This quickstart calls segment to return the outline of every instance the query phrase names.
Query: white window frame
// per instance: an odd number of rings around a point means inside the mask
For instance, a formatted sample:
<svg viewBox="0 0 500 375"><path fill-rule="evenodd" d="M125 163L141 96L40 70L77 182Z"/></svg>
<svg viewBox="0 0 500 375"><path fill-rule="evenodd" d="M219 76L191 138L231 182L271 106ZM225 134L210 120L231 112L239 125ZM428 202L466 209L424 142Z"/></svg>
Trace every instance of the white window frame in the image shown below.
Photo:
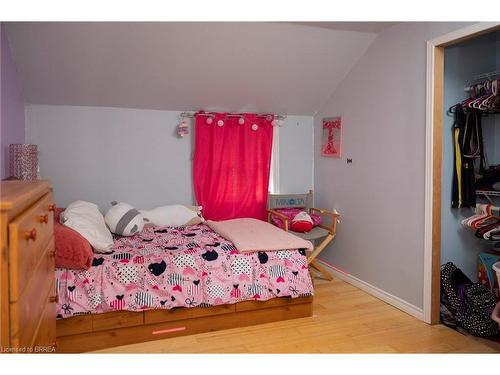
<svg viewBox="0 0 500 375"><path fill-rule="evenodd" d="M270 172L269 185L268 189L271 194L280 194L280 176L279 169L280 171L279 164L279 142L280 126L276 125L273 128L273 134L272 151Z"/></svg>

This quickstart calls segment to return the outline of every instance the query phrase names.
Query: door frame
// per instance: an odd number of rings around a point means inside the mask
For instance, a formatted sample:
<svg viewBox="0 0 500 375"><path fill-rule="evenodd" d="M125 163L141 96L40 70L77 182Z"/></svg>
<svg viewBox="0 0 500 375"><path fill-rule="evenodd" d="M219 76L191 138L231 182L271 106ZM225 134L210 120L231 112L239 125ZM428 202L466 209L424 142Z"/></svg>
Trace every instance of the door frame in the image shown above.
<svg viewBox="0 0 500 375"><path fill-rule="evenodd" d="M441 184L443 131L443 97L444 75L444 48L495 30L500 29L500 22L481 22L457 30L431 40L427 41L427 76L426 99L426 142L425 179L425 214L424 237L424 276L423 309L424 321L430 324L439 324L440 291L441 239Z"/></svg>

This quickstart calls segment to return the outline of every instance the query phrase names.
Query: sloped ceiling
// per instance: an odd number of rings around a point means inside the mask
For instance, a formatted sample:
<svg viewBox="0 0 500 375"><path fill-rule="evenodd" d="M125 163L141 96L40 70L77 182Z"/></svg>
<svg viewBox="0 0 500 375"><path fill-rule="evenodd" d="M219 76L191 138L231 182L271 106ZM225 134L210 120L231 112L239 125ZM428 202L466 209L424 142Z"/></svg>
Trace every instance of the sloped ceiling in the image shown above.
<svg viewBox="0 0 500 375"><path fill-rule="evenodd" d="M106 23L8 23L6 27L8 37L21 79L26 102L34 104L101 106L172 110L209 110L279 112L291 114L312 115L327 99L375 37L375 33L342 30L285 23Z"/></svg>
<svg viewBox="0 0 500 375"><path fill-rule="evenodd" d="M297 24L316 27L320 27L335 30L355 31L364 32L372 32L377 33L382 31L389 27L396 25L399 22L294 22Z"/></svg>

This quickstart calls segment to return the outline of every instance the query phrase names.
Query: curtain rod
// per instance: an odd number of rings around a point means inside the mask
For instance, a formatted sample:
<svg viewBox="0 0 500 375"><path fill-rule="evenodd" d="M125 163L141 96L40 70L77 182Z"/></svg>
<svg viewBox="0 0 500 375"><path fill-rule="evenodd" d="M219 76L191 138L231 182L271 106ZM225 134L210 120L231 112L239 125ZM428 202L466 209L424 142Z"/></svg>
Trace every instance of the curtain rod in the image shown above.
<svg viewBox="0 0 500 375"><path fill-rule="evenodd" d="M279 114L266 113L262 114L257 114L257 117L265 117L269 115L273 115L276 119L280 120L284 120L287 116L284 114ZM181 119L183 117L190 118L194 118L197 112L182 112L180 115ZM246 114L244 113L229 113L225 116L232 117L240 117ZM205 112L203 113L199 113L199 115L206 116L210 116L214 115L214 112Z"/></svg>

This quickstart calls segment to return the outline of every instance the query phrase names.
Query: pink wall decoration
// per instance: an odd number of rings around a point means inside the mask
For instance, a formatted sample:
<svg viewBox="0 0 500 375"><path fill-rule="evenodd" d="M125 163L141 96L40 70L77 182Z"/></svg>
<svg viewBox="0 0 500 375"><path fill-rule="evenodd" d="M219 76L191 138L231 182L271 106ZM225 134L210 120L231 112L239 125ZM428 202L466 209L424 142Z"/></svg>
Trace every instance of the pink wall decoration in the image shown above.
<svg viewBox="0 0 500 375"><path fill-rule="evenodd" d="M342 149L342 122L341 117L332 117L330 118L324 118L322 124L322 137L321 156L328 157L335 157L340 158Z"/></svg>

